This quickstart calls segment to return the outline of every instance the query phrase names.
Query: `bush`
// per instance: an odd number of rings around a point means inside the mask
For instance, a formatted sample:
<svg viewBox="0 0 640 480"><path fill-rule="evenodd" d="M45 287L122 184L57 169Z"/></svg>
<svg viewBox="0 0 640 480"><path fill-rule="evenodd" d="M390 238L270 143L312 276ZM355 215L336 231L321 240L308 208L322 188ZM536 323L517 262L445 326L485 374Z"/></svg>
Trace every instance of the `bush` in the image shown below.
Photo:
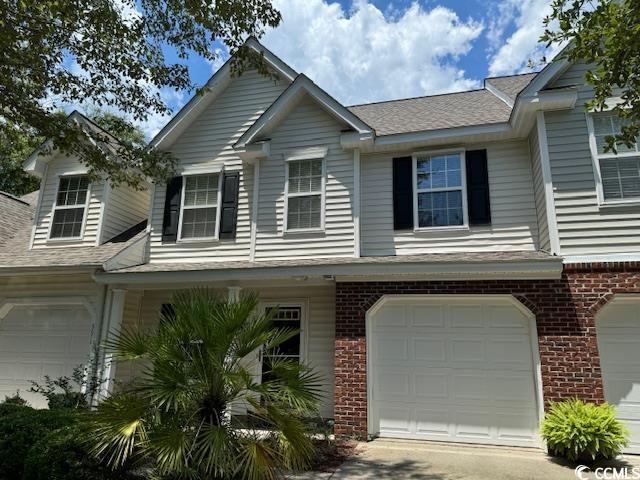
<svg viewBox="0 0 640 480"><path fill-rule="evenodd" d="M68 411L36 410L29 407L10 405L15 411L9 412L0 418L0 480L16 480L22 478L25 460L29 451L36 442L53 430L73 424L76 420L75 415Z"/></svg>
<svg viewBox="0 0 640 480"><path fill-rule="evenodd" d="M123 480L130 477L123 472L114 472L100 464L90 455L85 440L87 434L79 422L55 430L42 437L30 450L25 460L23 480Z"/></svg>
<svg viewBox="0 0 640 480"><path fill-rule="evenodd" d="M551 454L563 457L573 462L578 461L592 461L600 458L611 459L621 453L622 448L628 444L628 431L616 417L615 408L608 404L597 405L592 403L586 403L577 399L557 403L553 402L545 416L541 429L541 434Z"/></svg>

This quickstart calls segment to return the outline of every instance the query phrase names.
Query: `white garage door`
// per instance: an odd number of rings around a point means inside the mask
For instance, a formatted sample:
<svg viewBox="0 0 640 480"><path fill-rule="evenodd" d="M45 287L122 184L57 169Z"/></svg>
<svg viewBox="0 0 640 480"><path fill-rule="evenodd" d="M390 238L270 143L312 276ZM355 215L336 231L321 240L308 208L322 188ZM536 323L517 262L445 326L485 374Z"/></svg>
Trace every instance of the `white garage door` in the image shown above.
<svg viewBox="0 0 640 480"><path fill-rule="evenodd" d="M0 319L0 398L4 399L5 395L12 396L19 390L20 396L28 400L31 405L38 408L46 407L46 402L42 396L28 392L32 380L42 382L43 376L47 374L54 378L65 375L70 376L75 367L86 364L90 351L90 342L91 320L86 308L79 306L59 306L35 307L15 306L4 319Z"/></svg>
<svg viewBox="0 0 640 480"><path fill-rule="evenodd" d="M436 297L404 295L388 297L373 307L368 316L368 331L370 399L370 433L388 437L519 446L537 446L538 406L529 316L508 297L479 297L457 296Z"/></svg>
<svg viewBox="0 0 640 480"><path fill-rule="evenodd" d="M601 363L601 368L604 386L605 400L617 407L618 417L624 422L631 433L631 442L626 452L640 454L640 297L617 297L598 314L596 320L597 337Z"/></svg>

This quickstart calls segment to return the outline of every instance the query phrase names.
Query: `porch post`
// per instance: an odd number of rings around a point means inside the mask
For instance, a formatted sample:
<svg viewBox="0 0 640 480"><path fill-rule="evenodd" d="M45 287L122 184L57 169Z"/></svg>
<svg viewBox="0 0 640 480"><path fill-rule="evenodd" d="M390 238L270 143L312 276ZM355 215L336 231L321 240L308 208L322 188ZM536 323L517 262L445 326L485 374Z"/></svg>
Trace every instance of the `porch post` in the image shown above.
<svg viewBox="0 0 640 480"><path fill-rule="evenodd" d="M113 289L108 292L109 298L105 312L105 320L101 336L101 360L102 367L100 377L100 384L98 397L98 401L107 397L113 390L116 371L116 363L112 361L112 354L108 352L103 343L112 337L110 336L119 329L122 323L126 294L126 290L122 289Z"/></svg>

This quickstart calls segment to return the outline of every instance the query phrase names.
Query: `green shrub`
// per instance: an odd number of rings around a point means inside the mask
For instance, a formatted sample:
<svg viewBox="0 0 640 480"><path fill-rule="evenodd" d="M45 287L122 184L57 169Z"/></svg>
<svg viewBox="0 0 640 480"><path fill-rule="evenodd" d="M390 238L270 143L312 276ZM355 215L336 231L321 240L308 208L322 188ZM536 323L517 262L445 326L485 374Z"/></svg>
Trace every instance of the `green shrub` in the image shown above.
<svg viewBox="0 0 640 480"><path fill-rule="evenodd" d="M22 478L24 463L29 451L36 442L53 430L72 424L76 421L76 417L73 413L68 411L36 410L29 407L19 406L11 406L17 409L0 418L0 480L16 480Z"/></svg>
<svg viewBox="0 0 640 480"><path fill-rule="evenodd" d="M616 413L614 407L608 404L597 405L592 403L586 403L578 399L574 399L557 403L553 402L546 414L541 429L541 434L551 454L564 457L573 462L593 460L600 458L612 459L621 452L622 448L628 444L628 431L616 417Z"/></svg>
<svg viewBox="0 0 640 480"><path fill-rule="evenodd" d="M22 480L122 480L129 478L125 472L113 472L101 465L89 454L85 440L86 432L82 424L78 422L55 430L42 437L30 450L25 461Z"/></svg>

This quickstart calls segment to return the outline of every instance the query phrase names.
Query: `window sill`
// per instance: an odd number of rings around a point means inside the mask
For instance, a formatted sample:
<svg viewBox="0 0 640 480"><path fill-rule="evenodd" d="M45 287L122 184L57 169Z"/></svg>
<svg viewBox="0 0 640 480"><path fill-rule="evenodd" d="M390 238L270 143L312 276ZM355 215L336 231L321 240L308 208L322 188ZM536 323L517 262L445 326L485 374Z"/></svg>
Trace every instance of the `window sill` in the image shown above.
<svg viewBox="0 0 640 480"><path fill-rule="evenodd" d="M188 244L209 243L218 243L220 242L219 238L215 237L205 237L201 238L178 239L176 243L181 244Z"/></svg>
<svg viewBox="0 0 640 480"><path fill-rule="evenodd" d="M326 229L320 228L314 228L312 229L302 229L286 230L283 232L283 236L294 236L313 235L324 234Z"/></svg>
<svg viewBox="0 0 640 480"><path fill-rule="evenodd" d="M599 204L599 208L604 209L622 208L629 207L640 207L640 199L633 199L635 200L621 201L606 201Z"/></svg>
<svg viewBox="0 0 640 480"><path fill-rule="evenodd" d="M81 242L83 241L83 237L67 237L63 238L50 238L46 240L47 245L48 244L65 244Z"/></svg>
<svg viewBox="0 0 640 480"><path fill-rule="evenodd" d="M431 232L454 231L467 231L471 228L467 225L460 225L458 226L453 226L431 227L422 227L414 228L413 231L415 233L427 233Z"/></svg>

